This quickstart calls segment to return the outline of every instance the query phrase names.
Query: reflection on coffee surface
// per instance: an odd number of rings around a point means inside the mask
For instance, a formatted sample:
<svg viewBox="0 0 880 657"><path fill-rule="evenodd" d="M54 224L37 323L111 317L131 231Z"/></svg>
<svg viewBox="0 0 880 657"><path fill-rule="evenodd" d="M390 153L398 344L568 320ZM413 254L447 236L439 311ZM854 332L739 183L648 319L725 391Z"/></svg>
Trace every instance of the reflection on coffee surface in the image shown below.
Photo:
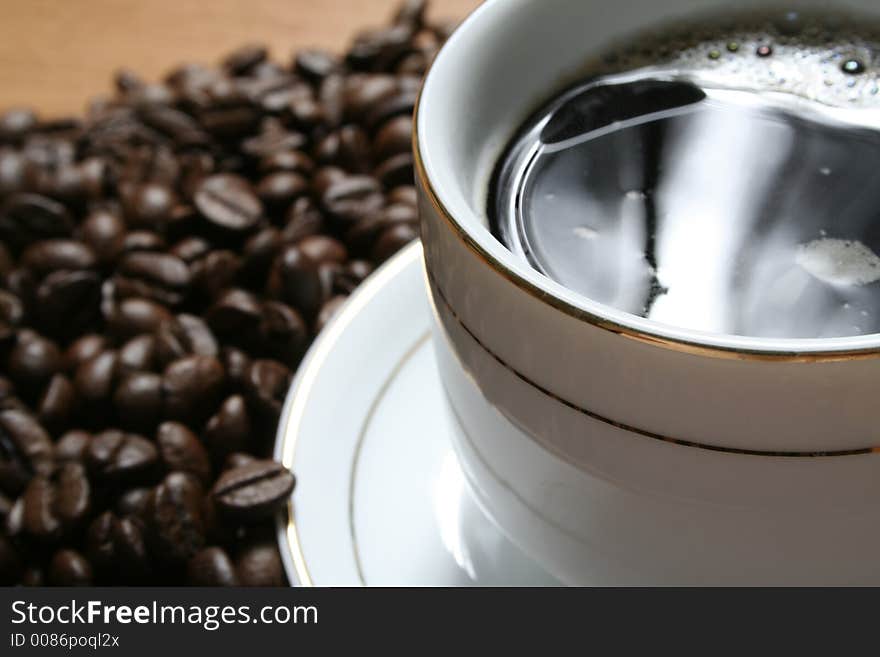
<svg viewBox="0 0 880 657"><path fill-rule="evenodd" d="M836 15L788 14L776 17L752 17L679 25L638 39L626 49L607 53L593 68L589 79L563 92L532 117L518 133L496 169L489 210L494 232L510 249L546 275L593 300L670 325L718 333L765 337L804 338L851 336L880 332L880 30L862 20Z"/></svg>

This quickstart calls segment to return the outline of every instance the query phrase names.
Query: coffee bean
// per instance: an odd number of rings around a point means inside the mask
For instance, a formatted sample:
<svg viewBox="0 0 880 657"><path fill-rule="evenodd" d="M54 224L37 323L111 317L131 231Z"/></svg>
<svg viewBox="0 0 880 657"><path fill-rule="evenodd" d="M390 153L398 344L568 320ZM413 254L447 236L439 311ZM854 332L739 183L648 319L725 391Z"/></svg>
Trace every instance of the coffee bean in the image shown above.
<svg viewBox="0 0 880 657"><path fill-rule="evenodd" d="M356 173L364 173L369 171L371 163L371 149L369 139L365 131L356 126L346 125L328 135L317 145L314 155L319 164L338 166L349 172Z"/></svg>
<svg viewBox="0 0 880 657"><path fill-rule="evenodd" d="M92 582L92 569L90 564L79 552L69 549L61 549L54 554L50 562L48 574L48 582L54 586L90 586Z"/></svg>
<svg viewBox="0 0 880 657"><path fill-rule="evenodd" d="M376 169L374 173L386 189L390 189L402 185L413 185L413 158L410 153L406 152L390 157L381 163Z"/></svg>
<svg viewBox="0 0 880 657"><path fill-rule="evenodd" d="M84 335L76 339L66 350L63 357L64 369L69 372L75 372L79 365L97 355L101 352L105 350L107 343L103 335L93 333Z"/></svg>
<svg viewBox="0 0 880 657"><path fill-rule="evenodd" d="M79 334L94 327L100 318L101 290L101 281L95 272L56 271L45 278L36 291L37 318L42 328L48 333L63 338Z"/></svg>
<svg viewBox="0 0 880 657"><path fill-rule="evenodd" d="M168 470L173 471L187 472L206 485L210 483L211 469L208 454L196 436L185 426L176 422L163 422L157 430L157 442L162 460Z"/></svg>
<svg viewBox="0 0 880 657"><path fill-rule="evenodd" d="M23 528L31 536L42 541L54 541L81 524L89 513L91 502L91 489L82 464L71 462L63 465L52 478L41 475L32 478L23 495Z"/></svg>
<svg viewBox="0 0 880 657"><path fill-rule="evenodd" d="M163 322L171 319L172 315L164 306L143 298L127 298L112 305L107 314L106 320L110 334L117 340L124 340L145 333L153 333Z"/></svg>
<svg viewBox="0 0 880 657"><path fill-rule="evenodd" d="M373 259L378 262L383 262L409 243L418 238L418 229L408 224L398 224L388 228L381 234L372 251Z"/></svg>
<svg viewBox="0 0 880 657"><path fill-rule="evenodd" d="M228 250L215 250L194 262L191 268L192 272L192 287L204 298L210 300L216 299L220 295L228 288L235 286L242 266L241 258L233 252Z"/></svg>
<svg viewBox="0 0 880 657"><path fill-rule="evenodd" d="M162 376L149 372L134 372L124 377L114 392L113 400L119 421L124 427L136 430L146 430L154 426L160 417L163 410Z"/></svg>
<svg viewBox="0 0 880 657"><path fill-rule="evenodd" d="M273 293L308 317L314 316L322 302L322 291L317 264L295 245L289 245L283 249L277 258L273 266L268 284L270 289Z"/></svg>
<svg viewBox="0 0 880 657"><path fill-rule="evenodd" d="M134 230L125 234L122 244L122 255L140 252L159 252L165 250L166 246L164 238L159 234L153 231L143 230Z"/></svg>
<svg viewBox="0 0 880 657"><path fill-rule="evenodd" d="M53 467L54 446L48 434L33 416L24 411L16 409L0 410L0 451L7 465L23 475L30 474L50 475ZM19 490L8 474L3 485L4 490L15 493Z"/></svg>
<svg viewBox="0 0 880 657"><path fill-rule="evenodd" d="M16 142L20 141L38 125L38 117L32 110L25 108L14 108L6 111L0 115L0 141L5 142Z"/></svg>
<svg viewBox="0 0 880 657"><path fill-rule="evenodd" d="M252 435L252 428L244 398L240 395L232 395L223 402L217 413L208 420L203 435L206 444L215 463L221 462L231 453L246 449Z"/></svg>
<svg viewBox="0 0 880 657"><path fill-rule="evenodd" d="M321 332L336 314L347 299L347 296L338 295L330 299L324 304L315 321L314 331L317 333Z"/></svg>
<svg viewBox="0 0 880 657"><path fill-rule="evenodd" d="M286 244L297 242L305 237L319 233L324 230L324 220L320 211L311 199L304 197L296 200L287 211L286 221L281 234L281 241Z"/></svg>
<svg viewBox="0 0 880 657"><path fill-rule="evenodd" d="M292 308L282 303L269 301L262 305L262 318L259 330L262 348L267 354L291 367L295 367L299 362L306 349L309 335L306 324L300 315Z"/></svg>
<svg viewBox="0 0 880 657"><path fill-rule="evenodd" d="M210 547L202 550L191 557L187 565L187 584L195 586L239 586L235 567L229 556L221 547Z"/></svg>
<svg viewBox="0 0 880 657"><path fill-rule="evenodd" d="M126 375L138 372L149 372L155 370L159 362L157 340L156 335L148 334L143 334L130 339L118 349L118 362L119 374ZM166 325L164 322L160 327Z"/></svg>
<svg viewBox="0 0 880 657"><path fill-rule="evenodd" d="M58 462L76 461L81 462L85 461L86 455L91 438L90 434L81 430L71 430L61 436L55 446L55 457Z"/></svg>
<svg viewBox="0 0 880 657"><path fill-rule="evenodd" d="M338 226L347 227L371 214L381 208L384 203L384 198L381 192L381 185L376 179L368 176L350 176L332 183L328 187L322 197L322 205L325 210Z"/></svg>
<svg viewBox="0 0 880 657"><path fill-rule="evenodd" d="M314 262L319 264L327 262L345 263L348 259L348 253L344 245L340 242L331 237L324 235L314 235L303 238L297 245L301 252Z"/></svg>
<svg viewBox="0 0 880 657"><path fill-rule="evenodd" d="M140 523L130 517L119 517L107 510L97 517L90 526L86 538L86 552L101 574L106 583L112 583L119 579L139 583L149 571L150 561Z"/></svg>
<svg viewBox="0 0 880 657"><path fill-rule="evenodd" d="M286 580L277 546L271 542L263 542L246 547L238 556L236 560L236 571L240 586L283 586Z"/></svg>
<svg viewBox="0 0 880 657"><path fill-rule="evenodd" d="M20 259L20 264L27 268L37 276L41 277L58 270L87 270L96 266L96 258L91 249L82 242L63 239L50 239L31 244L23 253Z"/></svg>
<svg viewBox="0 0 880 657"><path fill-rule="evenodd" d="M24 193L10 196L0 208L0 239L15 251L19 250L34 242L47 239L68 237L73 232L73 219L64 205L47 197L34 194Z"/></svg>
<svg viewBox="0 0 880 657"><path fill-rule="evenodd" d="M183 239L173 245L169 251L171 255L179 258L187 264L191 264L211 251L211 246L208 241L200 237L191 236Z"/></svg>
<svg viewBox="0 0 880 657"><path fill-rule="evenodd" d="M223 66L235 75L243 75L267 59L267 49L263 45L251 44L240 48L229 54L223 61Z"/></svg>
<svg viewBox="0 0 880 657"><path fill-rule="evenodd" d="M218 344L211 330L205 322L197 316L186 314L179 314L174 319L162 323L155 334L156 355L161 366L166 366L171 362L189 355L195 355L215 357L219 352Z"/></svg>
<svg viewBox="0 0 880 657"><path fill-rule="evenodd" d="M190 475L180 472L172 472L155 488L151 496L147 512L151 541L155 554L164 561L183 562L191 558L205 545L205 522L202 509L203 493L201 486Z"/></svg>
<svg viewBox="0 0 880 657"><path fill-rule="evenodd" d="M57 431L65 426L72 413L76 398L75 390L69 379L61 374L56 374L49 381L37 405L39 421L50 430Z"/></svg>
<svg viewBox="0 0 880 657"><path fill-rule="evenodd" d="M221 363L214 357L198 355L192 355L176 360L167 366L163 374L163 386L165 416L172 419L195 421L210 414L218 400L225 382L225 375Z"/></svg>
<svg viewBox="0 0 880 657"><path fill-rule="evenodd" d="M426 9L428 4L426 0L404 0L396 11L392 20L393 24L406 24L416 28L421 28L424 24Z"/></svg>
<svg viewBox="0 0 880 657"><path fill-rule="evenodd" d="M246 180L241 177L229 174L218 174L207 178L201 183L195 193L194 201L202 216L213 224L227 230L239 232L248 230L255 226L263 212L262 205Z"/></svg>
<svg viewBox="0 0 880 657"><path fill-rule="evenodd" d="M156 182L147 182L134 188L125 203L125 214L129 226L150 228L167 224L171 220L172 210L176 202L174 191L167 185Z"/></svg>
<svg viewBox="0 0 880 657"><path fill-rule="evenodd" d="M289 369L277 361L267 359L253 360L244 383L246 395L257 410L265 416L277 418L290 385L292 375Z"/></svg>
<svg viewBox="0 0 880 657"><path fill-rule="evenodd" d="M401 115L389 120L384 123L374 139L372 145L373 155L376 161L382 161L392 156L402 153L408 153L412 147L412 134L413 128L411 116Z"/></svg>
<svg viewBox="0 0 880 657"><path fill-rule="evenodd" d="M307 193L309 189L309 182L300 174L284 171L279 171L270 174L263 178L257 186L257 192L264 205L271 211L283 211L296 199Z"/></svg>
<svg viewBox="0 0 880 657"><path fill-rule="evenodd" d="M297 150L280 150L272 153L260 160L259 167L260 171L264 173L270 173L284 171L298 174L305 177L309 177L313 172L315 167L314 163L310 157L301 151Z"/></svg>
<svg viewBox="0 0 880 657"><path fill-rule="evenodd" d="M60 371L62 366L62 357L57 345L53 342L35 333L20 334L8 358L8 373L20 388L35 391L41 389L53 375Z"/></svg>
<svg viewBox="0 0 880 657"><path fill-rule="evenodd" d="M251 360L246 353L241 350L234 347L225 346L221 351L221 361L227 374L228 381L234 387L238 389L242 389L251 364Z"/></svg>
<svg viewBox="0 0 880 657"><path fill-rule="evenodd" d="M224 512L236 517L254 519L269 516L284 506L295 484L295 480L292 474L280 464L273 461L258 461L235 469L225 471L219 478L212 489L213 499Z"/></svg>
<svg viewBox="0 0 880 657"><path fill-rule="evenodd" d="M341 67L340 59L334 54L323 50L312 49L299 51L294 58L294 70L305 78L314 83L319 82L332 73L338 71Z"/></svg>
<svg viewBox="0 0 880 657"><path fill-rule="evenodd" d="M116 429L109 429L95 435L89 443L86 457L89 470L96 478L112 483L138 481L149 477L158 462L159 457L155 444L143 437L135 434L125 433Z"/></svg>
<svg viewBox="0 0 880 657"><path fill-rule="evenodd" d="M74 385L77 397L92 410L97 411L104 409L114 390L116 381L118 377L118 355L116 351L110 350L103 352L80 365L77 369L74 378Z"/></svg>
<svg viewBox="0 0 880 657"><path fill-rule="evenodd" d="M180 304L186 296L190 282L190 272L186 264L178 258L169 254L149 252L140 252L127 255L122 261L114 281L116 294L121 298L130 297L139 297L159 302L166 306L175 306Z"/></svg>

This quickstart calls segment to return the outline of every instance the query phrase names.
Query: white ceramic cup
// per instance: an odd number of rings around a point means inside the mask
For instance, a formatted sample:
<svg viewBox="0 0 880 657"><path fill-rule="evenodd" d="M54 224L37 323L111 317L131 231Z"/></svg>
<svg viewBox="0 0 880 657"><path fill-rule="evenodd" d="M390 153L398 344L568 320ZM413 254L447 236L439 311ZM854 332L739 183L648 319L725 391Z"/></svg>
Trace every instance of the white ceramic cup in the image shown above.
<svg viewBox="0 0 880 657"><path fill-rule="evenodd" d="M587 59L609 43L661 21L712 8L741 8L741 2L721 0L488 0L458 29L438 56L427 77L417 109L415 147L427 275L435 310L435 345L450 408L460 427L456 448L469 483L482 507L511 539L562 581L573 584L880 584L880 402L880 335L812 341L718 336L665 326L592 302L545 277L511 254L486 228L487 189L492 167L517 128L536 107L580 73ZM880 14L876 0L823 3Z"/></svg>

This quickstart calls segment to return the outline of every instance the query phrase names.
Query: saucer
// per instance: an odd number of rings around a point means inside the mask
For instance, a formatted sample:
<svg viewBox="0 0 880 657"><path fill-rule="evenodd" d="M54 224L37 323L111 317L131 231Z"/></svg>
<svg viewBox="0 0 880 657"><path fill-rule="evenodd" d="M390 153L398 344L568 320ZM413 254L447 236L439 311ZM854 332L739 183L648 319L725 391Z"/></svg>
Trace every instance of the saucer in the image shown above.
<svg viewBox="0 0 880 657"><path fill-rule="evenodd" d="M383 266L355 292L314 344L299 369L283 411L274 455L296 474L298 482L285 515L278 522L278 541L289 581L308 586L522 586L559 584L505 537L485 515L469 492L449 439L454 428L447 414L445 395L438 373L430 334L430 316L420 243L411 244Z"/></svg>

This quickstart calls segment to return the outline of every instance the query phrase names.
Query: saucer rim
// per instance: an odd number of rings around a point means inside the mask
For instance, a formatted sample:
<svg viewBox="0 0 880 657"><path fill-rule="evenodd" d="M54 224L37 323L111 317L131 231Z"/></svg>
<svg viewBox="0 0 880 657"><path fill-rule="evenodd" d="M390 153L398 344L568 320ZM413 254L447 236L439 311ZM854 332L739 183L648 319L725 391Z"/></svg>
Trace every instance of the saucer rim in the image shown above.
<svg viewBox="0 0 880 657"><path fill-rule="evenodd" d="M273 456L289 470L295 472L295 457L300 428L315 383L324 363L349 326L366 306L382 291L389 282L404 271L423 255L422 244L417 238L384 263L359 286L340 308L312 345L303 359L292 382L283 405L276 434ZM276 535L283 566L294 586L315 587L302 547L292 495L284 511L278 514L276 525Z"/></svg>

